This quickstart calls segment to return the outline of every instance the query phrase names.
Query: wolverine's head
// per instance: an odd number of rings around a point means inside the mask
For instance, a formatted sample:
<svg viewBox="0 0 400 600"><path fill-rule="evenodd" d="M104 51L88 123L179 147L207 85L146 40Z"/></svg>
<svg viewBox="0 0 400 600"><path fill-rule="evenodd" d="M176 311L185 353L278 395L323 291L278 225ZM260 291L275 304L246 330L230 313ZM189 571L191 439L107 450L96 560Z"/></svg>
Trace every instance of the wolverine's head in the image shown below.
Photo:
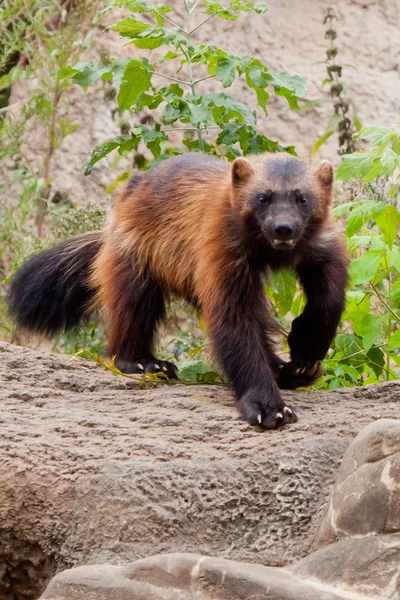
<svg viewBox="0 0 400 600"><path fill-rule="evenodd" d="M326 220L332 195L333 167L329 161L323 161L314 169L297 158L284 154L265 154L247 158L237 158L232 165L232 178L233 202L237 204L243 214L251 214L259 226L265 238L272 247L281 250L291 250L304 235L310 224Z"/></svg>

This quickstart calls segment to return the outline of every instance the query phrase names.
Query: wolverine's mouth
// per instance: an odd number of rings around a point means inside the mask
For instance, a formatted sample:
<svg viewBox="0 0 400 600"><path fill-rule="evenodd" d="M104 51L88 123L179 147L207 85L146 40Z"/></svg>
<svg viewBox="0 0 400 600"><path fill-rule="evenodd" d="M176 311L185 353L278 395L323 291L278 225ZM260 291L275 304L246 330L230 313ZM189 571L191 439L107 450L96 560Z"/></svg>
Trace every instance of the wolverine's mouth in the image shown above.
<svg viewBox="0 0 400 600"><path fill-rule="evenodd" d="M295 244L295 240L291 239L292 240L284 240L274 239L272 244L274 248L285 249L291 249L293 248Z"/></svg>

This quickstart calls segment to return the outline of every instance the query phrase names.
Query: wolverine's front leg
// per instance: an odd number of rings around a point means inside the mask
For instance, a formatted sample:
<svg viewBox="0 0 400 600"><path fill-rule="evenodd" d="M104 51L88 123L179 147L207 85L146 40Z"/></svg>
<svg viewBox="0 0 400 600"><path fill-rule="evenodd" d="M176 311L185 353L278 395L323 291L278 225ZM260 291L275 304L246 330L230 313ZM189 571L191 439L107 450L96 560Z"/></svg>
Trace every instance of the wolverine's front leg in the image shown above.
<svg viewBox="0 0 400 600"><path fill-rule="evenodd" d="M341 241L331 242L330 248L322 248L318 253L318 257L299 264L296 270L307 298L307 302L303 313L293 321L291 330L288 339L291 355L291 373L300 378L308 378L311 384L321 373L320 362L325 356L335 335L345 304L345 289L347 281L347 259Z"/></svg>
<svg viewBox="0 0 400 600"><path fill-rule="evenodd" d="M231 381L236 392L239 408L244 418L252 425L260 424L266 428L275 428L285 424L295 422L297 418L293 410L284 404L269 361L269 354L266 350L266 335L271 324L266 305L265 297L260 278L247 283L242 281L236 285L230 281L224 290L222 285L209 294L205 294L206 301L203 305L203 310L209 331L219 362Z"/></svg>

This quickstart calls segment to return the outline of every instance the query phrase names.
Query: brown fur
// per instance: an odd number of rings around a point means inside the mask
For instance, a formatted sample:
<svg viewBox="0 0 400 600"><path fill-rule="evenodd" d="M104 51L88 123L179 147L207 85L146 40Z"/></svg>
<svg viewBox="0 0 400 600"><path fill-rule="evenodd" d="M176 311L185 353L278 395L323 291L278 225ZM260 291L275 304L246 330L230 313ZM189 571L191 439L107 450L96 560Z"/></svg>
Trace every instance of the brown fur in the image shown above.
<svg viewBox="0 0 400 600"><path fill-rule="evenodd" d="M342 306L346 276L345 250L330 213L333 173L330 163L324 161L316 168L307 167L301 161L285 155L264 155L237 159L232 167L227 163L199 155L168 160L132 183L118 202L105 234L104 243L94 264L91 285L98 289L95 302L105 310L105 317L109 324L109 354L124 353L120 343L122 333L131 329L132 307L121 301L130 286L126 268L132 267L131 281L141 277L148 280L146 286L167 298L172 294L179 296L201 309L219 359L225 351L219 348L214 336L221 338L221 331L230 321L235 324L227 330L233 341L238 330L243 329L234 343L246 347L253 357L255 372L263 368L270 379L278 376L279 360L273 352L271 335L277 330L266 309L260 274L283 266L300 269L303 264L315 264L329 254L329 273L326 285L336 289L337 302ZM316 200L305 232L292 252L287 253L271 248L251 221L252 206L250 200L258 191L267 189L282 194L296 189L308 191ZM221 361L232 380L240 397L248 386L236 382L251 379L251 362L245 361L249 374L229 372L229 358ZM321 360L333 336L329 331L329 339L324 341L324 350L309 360ZM138 360L140 356L122 356L123 360ZM276 408L282 411L283 404L280 399ZM293 377L291 387L296 387Z"/></svg>
<svg viewBox="0 0 400 600"><path fill-rule="evenodd" d="M314 168L287 154L268 154L236 159L233 164L202 154L194 153L167 160L145 173L133 176L117 204L104 233L66 242L35 257L20 269L12 285L11 305L20 323L48 334L73 326L96 306L103 310L108 329L108 355L115 356L116 364L124 372L162 371L171 377L176 377L176 366L154 358L153 349L157 327L165 315L165 303L173 295L183 298L202 312L219 362L233 384L241 413L251 423L274 427L296 420L295 413L283 403L278 387L294 388L311 384L322 373L319 363L324 357L335 334L344 305L347 265L344 245L331 215L333 169L329 162L323 161ZM295 269L306 294L307 302L303 313L293 321L289 339L291 362L286 364L273 352L277 327L269 313L264 291L264 280L270 271L288 267Z"/></svg>

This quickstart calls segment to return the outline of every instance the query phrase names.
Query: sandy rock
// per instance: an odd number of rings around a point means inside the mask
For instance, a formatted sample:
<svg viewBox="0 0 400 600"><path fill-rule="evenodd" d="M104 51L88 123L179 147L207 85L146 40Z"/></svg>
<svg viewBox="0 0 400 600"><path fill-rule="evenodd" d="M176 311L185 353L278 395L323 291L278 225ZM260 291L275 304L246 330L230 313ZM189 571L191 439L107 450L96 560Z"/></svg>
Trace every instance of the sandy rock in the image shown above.
<svg viewBox="0 0 400 600"><path fill-rule="evenodd" d="M337 543L331 544L300 561L289 570L306 581L310 579L348 592L353 591L374 598L393 600L400 598L400 534L388 534L360 537L346 538ZM396 481L400 482L400 473Z"/></svg>
<svg viewBox="0 0 400 600"><path fill-rule="evenodd" d="M124 567L81 567L61 573L54 578L41 599L46 600L132 600L250 600L262 600L266 598L274 600L340 600L346 596L301 580L284 570L195 555L172 554L157 556L142 560Z"/></svg>
<svg viewBox="0 0 400 600"><path fill-rule="evenodd" d="M284 393L288 403L296 406L300 422L281 431L261 432L240 420L229 389L206 386L165 386L144 390L127 378L118 378L87 360L70 361L66 356L42 353L0 343L0 475L0 569L3 573L0 597L30 598L29 593L39 594L54 571L82 564L130 562L144 556L177 551L216 555L230 559L282 566L308 554L344 452L352 439L367 424L382 417L393 419L399 412L400 383L324 393L316 392Z"/></svg>
<svg viewBox="0 0 400 600"><path fill-rule="evenodd" d="M338 486L357 476L341 494L342 512L349 511L347 537L337 542L332 543L284 569L236 562L192 554L164 554L140 560L123 567L97 566L82 567L63 572L54 577L43 596L43 600L81 600L89 598L105 600L141 600L147 598L154 600L259 600L266 598L273 600L336 600L342 599L363 600L398 600L400 596L400 533L387 533L398 523L390 516L400 508L396 492L400 484L400 470L389 461L398 457L400 438L400 421L383 419L366 427L352 443L346 453L340 470L337 487L332 494L334 501ZM340 522L341 515L337 513L329 517L332 523ZM375 515L375 530L371 529ZM387 532L370 535L376 531ZM361 518L355 516L359 511ZM379 467L378 476L375 467Z"/></svg>
<svg viewBox="0 0 400 600"><path fill-rule="evenodd" d="M356 438L345 453L334 490L315 540L315 548L331 542L348 536L400 532L400 420L382 419L366 427Z"/></svg>

